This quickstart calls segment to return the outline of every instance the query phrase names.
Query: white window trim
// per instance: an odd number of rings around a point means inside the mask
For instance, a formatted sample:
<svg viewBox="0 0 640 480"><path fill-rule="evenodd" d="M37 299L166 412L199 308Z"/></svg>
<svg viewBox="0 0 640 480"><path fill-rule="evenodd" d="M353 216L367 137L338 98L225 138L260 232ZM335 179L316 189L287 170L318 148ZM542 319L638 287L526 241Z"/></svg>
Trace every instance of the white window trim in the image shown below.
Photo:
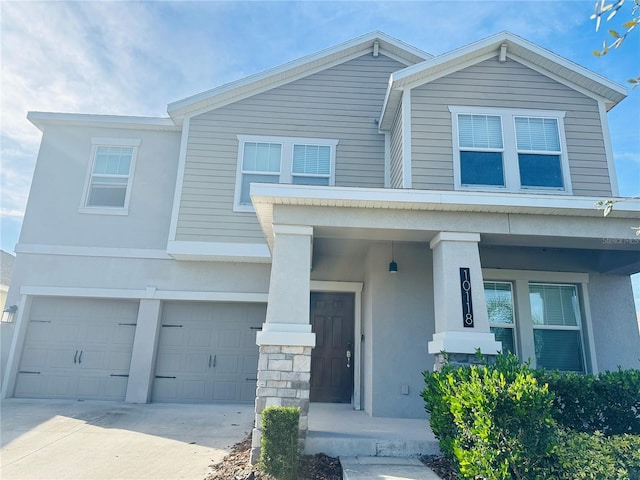
<svg viewBox="0 0 640 480"><path fill-rule="evenodd" d="M513 345L515 350L514 354L519 357L520 351L518 339L518 315L517 306L515 300L515 286L513 281L505 280L495 280L483 279L483 283L498 283L507 284L510 286L511 298L511 304L513 316L513 323L509 324L501 323L494 323L489 320L489 326L496 328L507 328L512 330Z"/></svg>
<svg viewBox="0 0 640 480"><path fill-rule="evenodd" d="M536 363L533 333L534 329L546 329L579 330L583 353L583 365L585 373L598 373L592 323L589 304L588 289L589 274L573 273L496 269L482 269L484 282L510 282L513 288L512 292L514 307L515 331L516 335L515 339L516 349L521 360L531 360L531 366L536 369ZM548 326L534 325L531 316L530 294L529 289L530 284L566 285L576 287L579 301L579 326Z"/></svg>
<svg viewBox="0 0 640 480"><path fill-rule="evenodd" d="M455 190L480 191L486 191L520 193L524 192L568 195L572 194L572 190L564 125L565 111L518 109L456 106L448 106L451 115L454 181ZM458 141L458 117L462 114L500 116L503 139L503 162L505 186L501 187L478 185L461 185L460 151ZM515 132L515 117L535 117L552 118L557 120L558 132L560 139L560 159L564 189L539 187L521 187L520 182L519 166Z"/></svg>
<svg viewBox="0 0 640 480"><path fill-rule="evenodd" d="M92 144L90 162L89 160L80 206L78 210L80 213L114 215L128 215L128 209L138 150L141 143L141 139L126 138L94 137L90 140ZM113 146L132 147L133 149L131 162L126 189L125 199L123 207L88 206L87 204L96 156L97 148L102 146Z"/></svg>
<svg viewBox="0 0 640 480"><path fill-rule="evenodd" d="M238 143L237 164L233 211L238 212L254 212L255 210L252 204L249 205L240 203L242 190L242 169L244 149L244 144L248 142L280 144L282 146L281 157L280 171L278 175L280 184L292 184L293 175L292 171L293 165L293 145L307 145L330 146L330 163L329 186L335 186L335 169L336 147L339 142L337 139L324 139L318 138L296 137L265 136L247 135L237 135ZM313 177L313 175L307 175L306 176Z"/></svg>

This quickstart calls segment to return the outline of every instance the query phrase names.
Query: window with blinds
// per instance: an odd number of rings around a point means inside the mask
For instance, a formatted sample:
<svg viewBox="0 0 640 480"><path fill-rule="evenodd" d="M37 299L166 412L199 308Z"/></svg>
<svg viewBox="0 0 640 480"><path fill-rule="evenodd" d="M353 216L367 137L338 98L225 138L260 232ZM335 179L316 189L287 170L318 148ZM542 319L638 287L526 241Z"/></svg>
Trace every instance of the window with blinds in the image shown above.
<svg viewBox="0 0 640 480"><path fill-rule="evenodd" d="M529 283L529 296L537 367L565 371L571 371L584 372L584 357L582 345L580 312L577 288L573 285L562 285Z"/></svg>
<svg viewBox="0 0 640 480"><path fill-rule="evenodd" d="M502 346L502 352L517 354L515 336L515 322L512 286L511 282L484 282L484 288L490 327L490 331L494 334L497 341L501 342Z"/></svg>
<svg viewBox="0 0 640 480"><path fill-rule="evenodd" d="M450 106L452 116L454 188L472 190L518 192L527 191L572 193L565 142L563 120L565 113L560 111Z"/></svg>
<svg viewBox="0 0 640 480"><path fill-rule="evenodd" d="M458 140L460 152L461 181L462 185L482 185L501 186L505 185L503 158L503 146L501 117L490 115L474 115L460 114L458 118Z"/></svg>
<svg viewBox="0 0 640 480"><path fill-rule="evenodd" d="M294 144L293 148L292 179L294 184L321 185L329 185L331 166L331 147L320 145L302 145Z"/></svg>
<svg viewBox="0 0 640 480"><path fill-rule="evenodd" d="M521 187L562 188L563 182L561 160L561 147L558 129L558 122L556 118L532 117L514 117L519 170Z"/></svg>
<svg viewBox="0 0 640 480"><path fill-rule="evenodd" d="M239 144L238 153L238 165L234 203L234 211L253 211L250 195L250 187L252 183L271 183L305 185L332 186L335 182L335 157L338 140L291 137L277 137L238 135Z"/></svg>

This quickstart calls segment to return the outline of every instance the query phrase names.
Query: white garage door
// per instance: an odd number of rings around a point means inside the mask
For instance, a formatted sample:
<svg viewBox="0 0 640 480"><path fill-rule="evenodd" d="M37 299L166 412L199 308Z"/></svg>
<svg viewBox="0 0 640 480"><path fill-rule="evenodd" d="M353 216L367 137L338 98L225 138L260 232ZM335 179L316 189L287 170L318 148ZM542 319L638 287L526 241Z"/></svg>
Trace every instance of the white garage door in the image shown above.
<svg viewBox="0 0 640 480"><path fill-rule="evenodd" d="M16 397L95 399L106 400L121 400L125 398L139 302L115 300L53 298L35 298L33 302L15 392Z"/></svg>
<svg viewBox="0 0 640 480"><path fill-rule="evenodd" d="M226 402L253 402L255 398L258 352L256 341L256 331L260 329L265 319L266 306L262 304L244 304L169 302L164 304L152 397L152 401L159 402L203 403Z"/></svg>

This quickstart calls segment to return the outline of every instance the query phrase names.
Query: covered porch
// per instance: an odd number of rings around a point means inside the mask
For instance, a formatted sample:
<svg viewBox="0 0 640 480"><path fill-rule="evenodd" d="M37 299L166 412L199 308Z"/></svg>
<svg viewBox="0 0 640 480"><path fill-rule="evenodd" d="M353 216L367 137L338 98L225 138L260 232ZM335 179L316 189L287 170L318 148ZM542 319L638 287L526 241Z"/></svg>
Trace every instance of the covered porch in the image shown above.
<svg viewBox="0 0 640 480"><path fill-rule="evenodd" d="M588 297L605 300L607 289L625 293L616 313L625 318L634 308L627 274L638 271L637 248L630 225L637 205L623 206L606 220L594 207L595 198L546 195L416 191L253 184L252 201L272 255L272 264L267 317L257 341L260 348L256 410L256 426L263 408L272 405L299 406L301 410L301 438L311 445L325 437L311 428L313 352L318 350L317 329L313 329L313 294L319 284L361 286L352 289L359 312L355 317L353 350L345 349L351 356L354 380L353 395L347 409L359 410L343 432L339 418L324 416L336 429L316 427L318 432L331 431L335 442L342 436L354 438L359 416L415 422L426 421L421 397L422 371L434 369L446 352L456 361L469 362L479 347L483 354L493 355L502 349L489 325L484 282L492 279L500 288L510 284L511 299L522 314L523 330L512 334L524 359L535 357L538 337L529 303L530 285L554 285L549 297L561 293L576 302L572 310L573 332L568 334L574 338L586 371L597 371L600 359L611 360L610 341L598 343L603 334L618 335L623 343L635 342L630 334L611 332L604 316L611 313L611 305L592 308ZM369 451L386 450L367 438ZM259 447L259 430L254 430L254 447ZM339 415L344 405L328 410ZM553 340L559 336L553 332L544 337ZM321 406L315 415L323 419Z"/></svg>
<svg viewBox="0 0 640 480"><path fill-rule="evenodd" d="M436 454L440 452L438 442L430 428L428 418L418 419L373 417L362 411L355 411L350 404L322 403L311 402L309 410L308 431L305 446L305 454L325 453L330 456L382 456L405 457Z"/></svg>

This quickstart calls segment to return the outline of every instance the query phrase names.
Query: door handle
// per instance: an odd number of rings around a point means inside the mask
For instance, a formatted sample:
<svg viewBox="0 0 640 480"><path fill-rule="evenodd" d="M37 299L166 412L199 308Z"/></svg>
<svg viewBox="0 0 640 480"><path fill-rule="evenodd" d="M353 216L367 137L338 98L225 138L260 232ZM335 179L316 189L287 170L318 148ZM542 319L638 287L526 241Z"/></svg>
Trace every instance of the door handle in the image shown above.
<svg viewBox="0 0 640 480"><path fill-rule="evenodd" d="M213 365L214 369L216 367L216 363L217 355L214 355L213 358Z"/></svg>
<svg viewBox="0 0 640 480"><path fill-rule="evenodd" d="M209 359L208 365L210 369L212 365L212 357L210 354Z"/></svg>
<svg viewBox="0 0 640 480"><path fill-rule="evenodd" d="M78 361L79 365L80 364L82 359L83 351L80 351L80 355Z"/></svg>
<svg viewBox="0 0 640 480"><path fill-rule="evenodd" d="M347 362L347 368L350 368L351 366L351 361L352 353L351 348L352 350L352 344L348 342L346 354Z"/></svg>
<svg viewBox="0 0 640 480"><path fill-rule="evenodd" d="M77 363L77 358L78 352L76 349L74 357L74 364Z"/></svg>

